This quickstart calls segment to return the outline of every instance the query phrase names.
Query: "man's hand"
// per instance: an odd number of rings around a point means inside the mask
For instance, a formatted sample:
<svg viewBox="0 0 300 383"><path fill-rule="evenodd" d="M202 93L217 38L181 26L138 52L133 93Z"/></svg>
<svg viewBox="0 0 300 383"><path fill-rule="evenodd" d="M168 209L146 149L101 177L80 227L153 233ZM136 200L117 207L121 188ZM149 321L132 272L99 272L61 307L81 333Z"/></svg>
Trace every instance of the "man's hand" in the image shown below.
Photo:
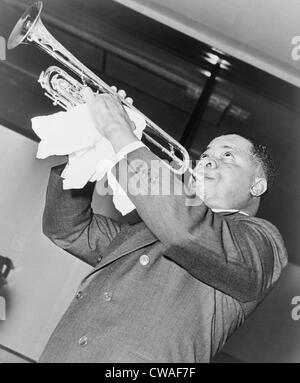
<svg viewBox="0 0 300 383"><path fill-rule="evenodd" d="M88 107L99 133L108 139L112 144L116 152L123 148L127 144L134 142L138 140L133 131L135 127L133 123L124 109L120 101L119 97L125 98L127 94L123 91L119 91L116 95L104 94L94 94L90 88L85 88L82 94L86 101ZM133 100L128 98L126 100L130 102Z"/></svg>

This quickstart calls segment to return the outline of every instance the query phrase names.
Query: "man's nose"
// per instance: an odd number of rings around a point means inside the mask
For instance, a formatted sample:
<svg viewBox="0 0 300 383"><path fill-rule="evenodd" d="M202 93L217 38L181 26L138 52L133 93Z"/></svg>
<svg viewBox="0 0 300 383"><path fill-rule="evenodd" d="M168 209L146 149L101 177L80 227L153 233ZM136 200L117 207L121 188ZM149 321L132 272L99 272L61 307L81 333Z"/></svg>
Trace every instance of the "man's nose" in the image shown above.
<svg viewBox="0 0 300 383"><path fill-rule="evenodd" d="M205 158L201 161L203 161L202 166L204 167L213 169L217 168L218 164L216 160L212 158Z"/></svg>

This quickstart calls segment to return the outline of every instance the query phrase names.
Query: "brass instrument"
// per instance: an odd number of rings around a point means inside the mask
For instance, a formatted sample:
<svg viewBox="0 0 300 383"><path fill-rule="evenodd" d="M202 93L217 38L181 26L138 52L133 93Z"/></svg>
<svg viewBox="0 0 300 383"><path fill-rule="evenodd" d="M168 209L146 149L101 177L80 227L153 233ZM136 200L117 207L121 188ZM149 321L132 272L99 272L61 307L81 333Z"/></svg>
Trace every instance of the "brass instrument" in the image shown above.
<svg viewBox="0 0 300 383"><path fill-rule="evenodd" d="M94 92L116 94L114 90L90 70L58 42L48 31L43 24L40 17L43 3L40 0L28 8L19 20L10 35L7 46L9 50L16 47L20 44L30 44L39 48L50 55L73 72L81 79L82 83L78 81L63 70L56 66L51 66L41 73L38 81L45 91L45 95L51 99L54 105L58 105L66 110L77 105L85 102L80 93L84 86L90 86ZM167 165L177 174L182 174L187 171L194 173L189 167L190 159L187 150L152 121L124 99L119 100L129 108L140 115L146 121L146 127L142 136L163 153L168 156L172 165Z"/></svg>

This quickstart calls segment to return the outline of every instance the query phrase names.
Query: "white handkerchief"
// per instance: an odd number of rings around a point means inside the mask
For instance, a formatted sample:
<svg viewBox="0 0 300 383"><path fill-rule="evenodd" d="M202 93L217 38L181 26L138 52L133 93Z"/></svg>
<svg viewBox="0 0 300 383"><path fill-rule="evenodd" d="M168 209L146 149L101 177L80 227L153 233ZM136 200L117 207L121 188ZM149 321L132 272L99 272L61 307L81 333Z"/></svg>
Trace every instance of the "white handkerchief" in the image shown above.
<svg viewBox="0 0 300 383"><path fill-rule="evenodd" d="M68 111L62 111L46 116L41 116L32 118L32 128L37 135L41 140L38 146L37 158L41 158L42 159L52 155L65 155L86 149L93 146L102 137L95 126L86 104L82 104L73 108Z"/></svg>
<svg viewBox="0 0 300 383"><path fill-rule="evenodd" d="M135 124L135 128L134 132L138 139L141 140L143 131L145 129L146 125L146 123L143 117L139 114L128 107L127 106L123 106L126 111L131 121Z"/></svg>
<svg viewBox="0 0 300 383"><path fill-rule="evenodd" d="M32 128L41 140L38 146L37 158L45 158L52 155L69 155L69 160L62 174L64 189L76 189L84 187L88 181L99 181L107 174L109 186L113 189L113 201L117 209L124 215L135 209L133 204L112 174L111 170L117 162L118 158L110 142L98 132L86 104L82 104L71 109L66 112L59 112L52 115L36 117L32 119ZM137 113L125 106L124 107L130 118L134 123L136 128L134 132L140 140L146 124L145 120Z"/></svg>
<svg viewBox="0 0 300 383"><path fill-rule="evenodd" d="M111 171L108 171L107 175L108 179L108 183L112 189L113 191L113 202L117 210L118 210L123 214L121 215L125 215L129 213L135 209L135 206L125 192L114 176ZM96 189L97 191L97 186Z"/></svg>
<svg viewBox="0 0 300 383"><path fill-rule="evenodd" d="M83 188L88 181L95 175L95 169L101 165L102 167L102 172L99 178L92 180L93 181L99 180L105 175L107 170L111 169L115 163L115 153L109 141L103 137L96 145L95 145L84 153L77 154L76 152L69 154L69 160L62 174L63 179L63 189L74 189Z"/></svg>

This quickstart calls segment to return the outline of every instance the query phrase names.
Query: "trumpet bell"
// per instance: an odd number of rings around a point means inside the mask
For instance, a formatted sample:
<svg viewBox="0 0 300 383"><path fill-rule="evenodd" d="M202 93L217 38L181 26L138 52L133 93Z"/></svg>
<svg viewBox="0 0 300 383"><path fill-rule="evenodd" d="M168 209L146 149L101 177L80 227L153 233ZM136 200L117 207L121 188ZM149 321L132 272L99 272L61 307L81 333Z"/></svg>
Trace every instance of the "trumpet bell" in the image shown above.
<svg viewBox="0 0 300 383"><path fill-rule="evenodd" d="M39 22L43 4L40 0L28 8L21 17L18 21L11 33L8 40L7 47L10 50L16 47L22 43L27 43L27 39L31 32L35 27L36 23Z"/></svg>

